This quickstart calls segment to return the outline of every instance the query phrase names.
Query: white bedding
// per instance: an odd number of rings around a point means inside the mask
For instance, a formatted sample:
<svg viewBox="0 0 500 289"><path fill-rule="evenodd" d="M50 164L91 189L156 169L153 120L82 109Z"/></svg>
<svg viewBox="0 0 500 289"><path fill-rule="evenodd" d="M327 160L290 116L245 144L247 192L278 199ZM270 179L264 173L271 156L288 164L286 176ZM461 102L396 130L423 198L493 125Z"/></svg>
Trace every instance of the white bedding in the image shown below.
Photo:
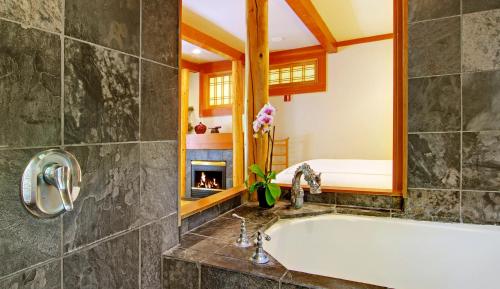
<svg viewBox="0 0 500 289"><path fill-rule="evenodd" d="M350 187L365 188L392 189L392 160L370 160L348 159L317 159L306 161L316 173L321 172L322 186ZM296 169L304 162L292 166L279 173L275 182L282 184L290 184ZM302 177L301 184L307 184Z"/></svg>

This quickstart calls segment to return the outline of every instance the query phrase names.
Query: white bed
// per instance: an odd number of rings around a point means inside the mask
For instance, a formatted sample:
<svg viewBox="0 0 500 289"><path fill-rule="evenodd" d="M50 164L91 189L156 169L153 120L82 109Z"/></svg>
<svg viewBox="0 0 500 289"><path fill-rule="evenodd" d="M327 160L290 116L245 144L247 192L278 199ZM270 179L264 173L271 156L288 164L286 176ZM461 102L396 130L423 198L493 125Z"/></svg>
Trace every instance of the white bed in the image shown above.
<svg viewBox="0 0 500 289"><path fill-rule="evenodd" d="M315 159L306 161L316 173L321 172L322 186L339 187L371 188L378 189L392 189L392 160L371 160L349 159ZM304 162L294 165L278 173L277 178L275 182L281 184L291 184L292 179L296 168ZM306 183L302 177L301 182L305 185Z"/></svg>

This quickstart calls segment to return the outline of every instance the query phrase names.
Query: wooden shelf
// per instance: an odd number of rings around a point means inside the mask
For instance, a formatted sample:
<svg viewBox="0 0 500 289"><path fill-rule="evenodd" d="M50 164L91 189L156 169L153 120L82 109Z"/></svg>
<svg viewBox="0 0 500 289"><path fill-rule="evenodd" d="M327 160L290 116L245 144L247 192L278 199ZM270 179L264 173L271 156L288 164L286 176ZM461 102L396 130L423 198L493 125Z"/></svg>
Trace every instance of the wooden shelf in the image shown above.
<svg viewBox="0 0 500 289"><path fill-rule="evenodd" d="M218 133L216 134L207 133L203 134L188 134L186 137L186 148L189 149L210 149L208 150L225 149L229 150L233 149L233 144L232 133Z"/></svg>

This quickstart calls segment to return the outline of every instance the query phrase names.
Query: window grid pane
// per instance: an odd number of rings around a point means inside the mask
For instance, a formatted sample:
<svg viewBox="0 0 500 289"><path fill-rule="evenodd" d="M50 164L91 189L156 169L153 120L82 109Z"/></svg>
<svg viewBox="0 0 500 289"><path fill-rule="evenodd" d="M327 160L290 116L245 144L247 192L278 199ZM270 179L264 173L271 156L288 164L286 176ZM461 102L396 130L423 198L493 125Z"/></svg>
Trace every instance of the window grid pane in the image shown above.
<svg viewBox="0 0 500 289"><path fill-rule="evenodd" d="M303 82L316 81L316 70L317 66L316 62L309 62L307 63L294 63L284 66L277 68L271 69L269 73L269 85L287 84L294 83L299 83Z"/></svg>
<svg viewBox="0 0 500 289"><path fill-rule="evenodd" d="M209 105L212 106L227 105L232 103L231 86L231 75L222 75L218 76L209 77Z"/></svg>

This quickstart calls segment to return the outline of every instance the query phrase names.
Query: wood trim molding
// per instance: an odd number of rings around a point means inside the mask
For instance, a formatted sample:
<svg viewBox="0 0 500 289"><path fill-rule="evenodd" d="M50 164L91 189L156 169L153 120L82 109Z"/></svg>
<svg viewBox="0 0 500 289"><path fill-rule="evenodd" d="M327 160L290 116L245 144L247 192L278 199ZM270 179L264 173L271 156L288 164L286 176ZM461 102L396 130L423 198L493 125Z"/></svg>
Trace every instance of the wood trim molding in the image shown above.
<svg viewBox="0 0 500 289"><path fill-rule="evenodd" d="M395 38L393 33L387 33L389 34L384 34L366 37L353 39L342 41L337 42L337 47L341 47L359 44L384 40L391 39Z"/></svg>
<svg viewBox="0 0 500 289"><path fill-rule="evenodd" d="M179 172L180 170L179 179L179 193L182 198L185 194L186 170L186 138L188 127L188 109L189 87L189 70L185 69L181 69L180 74L180 80L179 109L180 113L179 114L180 138L179 139Z"/></svg>
<svg viewBox="0 0 500 289"><path fill-rule="evenodd" d="M200 72L205 73L229 72L232 71L232 61L227 60L229 61L224 61L212 62L204 63L199 65L200 69Z"/></svg>
<svg viewBox="0 0 500 289"><path fill-rule="evenodd" d="M186 218L194 214L215 206L223 202L242 194L247 191L246 186L243 185L226 190L195 201L190 202L181 206L180 209L180 214L182 219Z"/></svg>
<svg viewBox="0 0 500 289"><path fill-rule="evenodd" d="M385 189L363 188L346 187L326 186L321 186L321 191L324 193L343 193L360 194L373 195L396 196L401 196L400 192L393 191L392 189ZM291 189L292 185L290 184L278 184L283 189ZM309 190L309 186L305 185L300 186L307 191Z"/></svg>
<svg viewBox="0 0 500 289"><path fill-rule="evenodd" d="M244 135L243 126L244 104L244 67L241 60L234 60L232 63L232 93L233 97L232 112L232 126L233 148L233 186L244 185Z"/></svg>
<svg viewBox="0 0 500 289"><path fill-rule="evenodd" d="M394 31L395 35L394 40L394 80L393 93L394 97L393 130L393 191L397 192L406 197L407 189L407 124L408 106L407 83L407 60L408 50L407 35L408 27L407 25L408 1L404 0L394 0Z"/></svg>
<svg viewBox="0 0 500 289"><path fill-rule="evenodd" d="M212 52L231 59L236 60L244 58L244 53L218 40L213 37L208 35L189 25L182 22L181 27L181 35L182 39L195 45Z"/></svg>
<svg viewBox="0 0 500 289"><path fill-rule="evenodd" d="M215 106L209 106L209 78L216 75L227 74L231 73L231 69L228 71L221 71L206 73L202 68L199 79L199 115L203 117L217 116L230 115L232 114L232 104L225 105Z"/></svg>
<svg viewBox="0 0 500 289"><path fill-rule="evenodd" d="M209 132L203 134L186 134L186 149L197 149L218 150L233 150L233 144L232 133L221 133L213 134Z"/></svg>
<svg viewBox="0 0 500 289"><path fill-rule="evenodd" d="M201 68L201 65L196 63L191 62L187 60L181 60L181 68L183 69L187 69L191 72L200 72Z"/></svg>
<svg viewBox="0 0 500 289"><path fill-rule="evenodd" d="M314 6L311 0L285 0L291 8L301 20L320 43L325 50L330 53L337 52L336 40L330 31L328 27Z"/></svg>
<svg viewBox="0 0 500 289"><path fill-rule="evenodd" d="M275 66L285 64L310 60L317 60L317 81L309 83L296 83L281 85L269 85L269 96L278 96L296 94L316 92L326 91L327 87L327 62L326 51L320 46L313 46L302 48L289 50L270 53L270 63L271 69Z"/></svg>

